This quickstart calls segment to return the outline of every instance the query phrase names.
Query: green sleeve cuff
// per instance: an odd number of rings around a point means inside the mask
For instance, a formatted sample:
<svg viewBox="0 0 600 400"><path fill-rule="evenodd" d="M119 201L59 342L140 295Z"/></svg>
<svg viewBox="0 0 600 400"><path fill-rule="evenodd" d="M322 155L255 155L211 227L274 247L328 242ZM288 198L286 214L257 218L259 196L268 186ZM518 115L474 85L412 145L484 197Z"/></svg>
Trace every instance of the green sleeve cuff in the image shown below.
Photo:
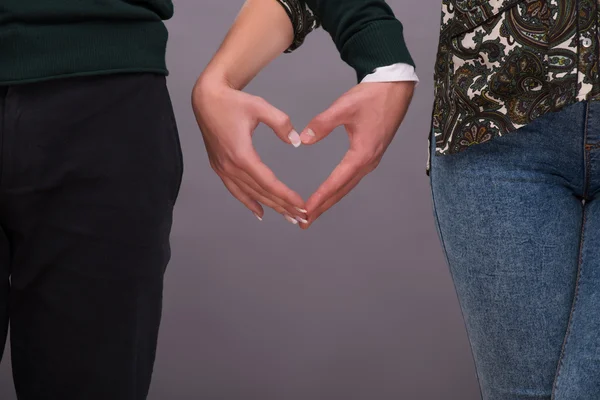
<svg viewBox="0 0 600 400"><path fill-rule="evenodd" d="M365 76L373 72L376 68L390 65L398 63L404 63L415 66L415 64L406 45L403 34L403 27L399 20L384 20L374 21L368 24L358 32L353 35L344 45L340 52L341 58L353 68L356 72L358 82L362 81Z"/></svg>

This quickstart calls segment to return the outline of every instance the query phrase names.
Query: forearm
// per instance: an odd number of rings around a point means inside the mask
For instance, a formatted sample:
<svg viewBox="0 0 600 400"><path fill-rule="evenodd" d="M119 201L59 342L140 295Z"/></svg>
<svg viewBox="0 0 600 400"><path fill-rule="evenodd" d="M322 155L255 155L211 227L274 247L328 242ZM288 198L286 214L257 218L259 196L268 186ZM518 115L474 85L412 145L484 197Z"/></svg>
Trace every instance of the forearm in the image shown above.
<svg viewBox="0 0 600 400"><path fill-rule="evenodd" d="M343 60L355 69L359 81L379 67L400 63L415 65L412 59L404 41L402 24L395 17L394 13L384 0L304 0L307 5L315 12L325 30L330 34L336 45Z"/></svg>
<svg viewBox="0 0 600 400"><path fill-rule="evenodd" d="M283 7L275 0L247 0L223 42L203 74L203 79L224 81L232 87L242 89L268 64L287 49L293 41L294 35L292 23Z"/></svg>

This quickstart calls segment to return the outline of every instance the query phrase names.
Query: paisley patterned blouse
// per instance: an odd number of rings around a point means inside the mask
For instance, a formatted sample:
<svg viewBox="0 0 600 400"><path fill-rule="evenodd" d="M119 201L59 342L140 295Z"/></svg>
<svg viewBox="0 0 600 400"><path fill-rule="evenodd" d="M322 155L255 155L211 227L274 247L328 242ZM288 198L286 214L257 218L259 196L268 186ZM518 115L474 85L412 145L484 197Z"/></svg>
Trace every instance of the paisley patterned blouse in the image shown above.
<svg viewBox="0 0 600 400"><path fill-rule="evenodd" d="M435 156L456 153L514 131L547 112L558 111L567 105L586 100L600 100L600 78L598 73L600 10L600 0L442 0L441 29L434 74L435 92L432 120L428 135L428 145L435 139ZM320 24L312 13L304 4L305 0L278 0L288 6L296 2L296 21L297 42L301 43L305 35ZM430 170L431 160L428 156L426 172Z"/></svg>
<svg viewBox="0 0 600 400"><path fill-rule="evenodd" d="M435 139L436 155L457 153L520 128L545 113L558 110L575 102L600 98L600 80L598 74L598 57L599 47L598 30L600 21L599 0L443 0L440 39L435 68L435 99L429 140ZM426 170L431 169L429 157Z"/></svg>

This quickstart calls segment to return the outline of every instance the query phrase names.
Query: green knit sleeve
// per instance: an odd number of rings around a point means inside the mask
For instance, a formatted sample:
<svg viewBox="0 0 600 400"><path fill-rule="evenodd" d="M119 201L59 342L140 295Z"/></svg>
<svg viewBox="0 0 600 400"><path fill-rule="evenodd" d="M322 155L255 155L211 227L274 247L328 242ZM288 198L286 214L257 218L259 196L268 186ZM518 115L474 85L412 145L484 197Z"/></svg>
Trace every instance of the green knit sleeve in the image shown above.
<svg viewBox="0 0 600 400"><path fill-rule="evenodd" d="M403 26L396 18L388 4L383 0L304 0L307 6L313 11L323 27L331 36L340 54L341 58L355 70L359 82L367 75L373 72L376 68L397 63L404 63L416 66L406 45L403 34Z"/></svg>

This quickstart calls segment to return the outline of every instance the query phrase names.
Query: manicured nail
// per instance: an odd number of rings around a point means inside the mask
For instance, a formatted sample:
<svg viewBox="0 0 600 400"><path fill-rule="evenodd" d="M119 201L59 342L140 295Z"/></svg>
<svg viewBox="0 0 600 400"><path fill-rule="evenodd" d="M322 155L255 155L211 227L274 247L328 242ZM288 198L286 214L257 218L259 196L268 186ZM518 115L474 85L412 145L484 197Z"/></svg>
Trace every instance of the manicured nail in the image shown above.
<svg viewBox="0 0 600 400"><path fill-rule="evenodd" d="M301 136L301 140L303 143L307 143L313 140L315 137L316 136L313 130L309 128L306 132L303 132Z"/></svg>
<svg viewBox="0 0 600 400"><path fill-rule="evenodd" d="M299 224L298 223L298 221L290 216L288 215L284 215L285 219L289 222L295 225Z"/></svg>
<svg viewBox="0 0 600 400"><path fill-rule="evenodd" d="M305 219L298 217L296 217L296 220L299 222L305 223L305 224L309 222Z"/></svg>
<svg viewBox="0 0 600 400"><path fill-rule="evenodd" d="M293 130L289 133L288 137L294 147L299 147L302 143L302 142L298 133L294 130Z"/></svg>
<svg viewBox="0 0 600 400"><path fill-rule="evenodd" d="M264 220L256 213L254 213L255 217L260 221Z"/></svg>
<svg viewBox="0 0 600 400"><path fill-rule="evenodd" d="M305 213L306 215L307 211L307 210L301 208L295 207L296 210L302 213Z"/></svg>

